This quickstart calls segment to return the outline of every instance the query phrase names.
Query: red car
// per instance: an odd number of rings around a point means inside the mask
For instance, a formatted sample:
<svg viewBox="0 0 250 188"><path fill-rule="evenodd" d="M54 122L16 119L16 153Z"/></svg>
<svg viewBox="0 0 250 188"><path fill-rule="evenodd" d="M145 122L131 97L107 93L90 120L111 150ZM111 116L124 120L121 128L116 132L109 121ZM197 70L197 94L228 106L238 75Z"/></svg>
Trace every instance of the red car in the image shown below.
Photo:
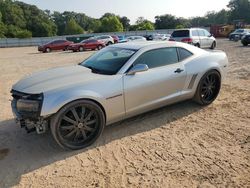
<svg viewBox="0 0 250 188"><path fill-rule="evenodd" d="M71 44L68 48L68 50L72 50L73 52L80 51L80 52L88 49L93 50L97 49L98 50L103 49L101 48L105 47L105 43L99 40L93 39L86 39L88 40L84 40L79 43L73 44Z"/></svg>
<svg viewBox="0 0 250 188"><path fill-rule="evenodd" d="M55 40L53 41L52 41L43 45L39 46L38 47L38 51L45 52L43 53L47 52L50 52L54 50L67 50L68 46L72 44L73 44L73 42L65 40Z"/></svg>
<svg viewBox="0 0 250 188"><path fill-rule="evenodd" d="M119 40L118 36L113 35L111 36L114 40L114 43L118 43L119 41Z"/></svg>

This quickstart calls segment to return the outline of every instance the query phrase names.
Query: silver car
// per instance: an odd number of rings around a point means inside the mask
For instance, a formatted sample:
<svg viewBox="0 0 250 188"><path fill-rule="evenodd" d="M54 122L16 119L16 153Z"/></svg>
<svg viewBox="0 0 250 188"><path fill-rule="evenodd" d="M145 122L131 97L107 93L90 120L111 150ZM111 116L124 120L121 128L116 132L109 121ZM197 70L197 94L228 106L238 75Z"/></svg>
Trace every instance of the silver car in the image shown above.
<svg viewBox="0 0 250 188"><path fill-rule="evenodd" d="M243 36L250 32L250 29L238 29L233 32L229 34L229 40L235 40L236 41L242 39Z"/></svg>
<svg viewBox="0 0 250 188"><path fill-rule="evenodd" d="M184 42L190 44L191 44L200 48L207 48L214 49L216 46L216 40L207 30L199 28L193 28L189 29L180 29L173 32L170 38L170 40L175 41Z"/></svg>
<svg viewBox="0 0 250 188"><path fill-rule="evenodd" d="M183 100L192 99L202 105L208 105L214 101L219 93L222 80L225 74L228 61L226 54L221 51L206 51L184 43L164 41L166 42L146 42L126 43L116 44L105 48L96 53L78 65L56 68L41 72L35 73L22 79L13 86L11 92L13 97L12 104L12 108L17 120L21 126L26 128L29 132L35 130L39 133L44 133L49 127L55 140L61 147L71 149L80 149L88 146L94 142L101 134L105 126L148 111Z"/></svg>
<svg viewBox="0 0 250 188"><path fill-rule="evenodd" d="M95 39L101 41L107 46L113 44L114 44L114 40L111 36L107 35L103 35L99 36L91 37L91 39Z"/></svg>
<svg viewBox="0 0 250 188"><path fill-rule="evenodd" d="M155 41L160 41L169 40L171 36L170 34L155 34L152 36L154 42Z"/></svg>
<svg viewBox="0 0 250 188"><path fill-rule="evenodd" d="M145 37L139 36L130 36L126 38L128 42L142 42L147 41Z"/></svg>

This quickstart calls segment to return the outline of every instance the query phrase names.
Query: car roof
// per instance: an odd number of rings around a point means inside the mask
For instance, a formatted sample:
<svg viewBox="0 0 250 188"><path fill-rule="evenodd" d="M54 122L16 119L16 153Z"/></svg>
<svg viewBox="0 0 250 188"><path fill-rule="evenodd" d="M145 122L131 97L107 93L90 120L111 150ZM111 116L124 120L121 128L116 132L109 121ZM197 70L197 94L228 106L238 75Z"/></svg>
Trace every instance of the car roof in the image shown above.
<svg viewBox="0 0 250 188"><path fill-rule="evenodd" d="M112 47L123 48L129 49L138 50L145 47L160 44L155 42L150 41L146 41L144 42L137 42L121 43L113 45L112 46ZM130 37L132 37L131 35Z"/></svg>
<svg viewBox="0 0 250 188"><path fill-rule="evenodd" d="M188 30L198 30L196 29L203 30L207 30L204 28L185 28L181 29L177 29L173 31L177 31Z"/></svg>
<svg viewBox="0 0 250 188"><path fill-rule="evenodd" d="M143 36L135 35L131 36L128 36L128 38L131 37L139 37L143 38Z"/></svg>
<svg viewBox="0 0 250 188"><path fill-rule="evenodd" d="M163 41L165 42L159 41L144 41L142 42L135 42L121 43L113 45L112 45L113 47L124 48L137 50L147 47L155 48L159 47L163 45L167 47L173 47L178 46L177 43L178 42L170 41Z"/></svg>
<svg viewBox="0 0 250 188"><path fill-rule="evenodd" d="M142 42L133 42L121 43L115 44L109 47L111 47L122 48L134 50L139 50L143 49L148 50L160 48L169 47L179 47L184 48L192 52L193 53L202 53L206 51L191 45L182 42L168 41L144 41Z"/></svg>

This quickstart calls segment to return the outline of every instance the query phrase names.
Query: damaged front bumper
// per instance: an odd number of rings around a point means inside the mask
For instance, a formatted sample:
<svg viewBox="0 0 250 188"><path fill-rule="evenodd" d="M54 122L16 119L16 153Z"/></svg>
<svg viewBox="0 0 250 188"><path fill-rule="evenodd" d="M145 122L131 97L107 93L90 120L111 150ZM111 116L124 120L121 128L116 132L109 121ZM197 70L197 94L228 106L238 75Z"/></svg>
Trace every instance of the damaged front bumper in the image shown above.
<svg viewBox="0 0 250 188"><path fill-rule="evenodd" d="M19 92L11 90L13 91L11 91L13 98L13 99L11 102L12 111L16 121L16 123L20 125L22 127L20 128L25 128L28 133L35 131L39 134L45 133L47 131L48 127L48 118L41 117L40 114L41 107L42 103L42 98L39 99L39 109L38 111L33 111L35 112L29 111L22 111L22 109L18 109L18 100L38 100L38 99L34 98L40 95L32 95Z"/></svg>

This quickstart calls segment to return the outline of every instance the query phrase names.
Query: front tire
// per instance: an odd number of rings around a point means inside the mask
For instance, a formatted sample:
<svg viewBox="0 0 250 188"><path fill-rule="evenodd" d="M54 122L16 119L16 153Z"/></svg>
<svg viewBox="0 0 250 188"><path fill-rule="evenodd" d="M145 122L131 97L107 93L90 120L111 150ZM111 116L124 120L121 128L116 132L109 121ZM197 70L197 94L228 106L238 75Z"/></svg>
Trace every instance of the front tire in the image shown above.
<svg viewBox="0 0 250 188"><path fill-rule="evenodd" d="M87 100L77 100L66 105L61 109L57 112L51 120L51 126L50 126L53 137L58 144L64 149L68 149L75 150L84 148L89 146L95 142L102 133L105 125L105 118L104 113L100 107L95 103L91 101Z"/></svg>
<svg viewBox="0 0 250 188"><path fill-rule="evenodd" d="M210 49L213 49L211 50L215 49L216 45L216 42L214 41L211 46Z"/></svg>
<svg viewBox="0 0 250 188"><path fill-rule="evenodd" d="M48 46L45 50L46 53L50 53L51 51L51 50Z"/></svg>
<svg viewBox="0 0 250 188"><path fill-rule="evenodd" d="M244 42L242 42L243 46L248 46L248 43Z"/></svg>
<svg viewBox="0 0 250 188"><path fill-rule="evenodd" d="M97 50L101 50L102 49L102 45L98 45L97 48Z"/></svg>
<svg viewBox="0 0 250 188"><path fill-rule="evenodd" d="M68 51L68 46L67 46L65 47L64 47L63 51Z"/></svg>
<svg viewBox="0 0 250 188"><path fill-rule="evenodd" d="M195 96L194 97L194 101L195 101L201 105L208 105L212 103L217 97L219 93L221 86L221 78L220 74L216 70L212 70L212 71L207 72L201 79L198 85Z"/></svg>

